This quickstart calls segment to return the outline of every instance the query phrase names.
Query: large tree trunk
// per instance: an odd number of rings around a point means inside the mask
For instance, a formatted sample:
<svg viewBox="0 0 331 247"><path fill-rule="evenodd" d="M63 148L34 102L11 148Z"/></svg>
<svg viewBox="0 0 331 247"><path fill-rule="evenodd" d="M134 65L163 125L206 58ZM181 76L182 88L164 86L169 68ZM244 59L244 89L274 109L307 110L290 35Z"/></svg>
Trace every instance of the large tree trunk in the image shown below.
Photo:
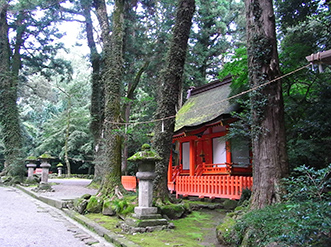
<svg viewBox="0 0 331 247"><path fill-rule="evenodd" d="M167 66L163 78L163 84L160 91L161 93L156 118L160 119L175 115L182 84L182 78L187 49L187 43L189 36L192 23L192 19L195 9L195 0L180 0L177 10L176 20L173 32L173 37L167 59ZM167 174L168 164L169 160L175 121L174 117L162 121L158 121L155 127L154 148L163 159L163 160L156 163L156 177L154 181L155 194L156 198L164 202L168 201Z"/></svg>
<svg viewBox="0 0 331 247"><path fill-rule="evenodd" d="M106 195L114 193L116 187L122 187L121 182L121 155L122 137L119 132L121 119L120 96L120 91L123 73L123 55L124 5L124 0L116 0L113 16L113 21L112 36L109 35L110 31L107 15L105 2L101 0L99 1L95 1L98 14L98 17L102 32L104 58L102 78L105 86L105 119L104 123L105 151L105 163L107 171L104 174L100 190L101 194Z"/></svg>
<svg viewBox="0 0 331 247"><path fill-rule="evenodd" d="M282 178L288 175L288 162L287 157L284 118L284 111L281 80L280 79L254 91L251 95L252 133L253 163L253 191L251 205L252 208L260 208L280 201L280 195L281 189L280 182ZM246 11L249 78L251 89L266 82L274 79L280 75L275 28L275 18L273 10L272 0L245 0Z"/></svg>
<svg viewBox="0 0 331 247"><path fill-rule="evenodd" d="M134 79L133 83L129 83L128 88L127 95L127 99L131 100L127 103L124 103L124 118L126 123L128 123L130 118L131 105L130 101L134 99L134 92L138 85L142 75L147 68L150 62L146 62L143 67L139 70ZM127 174L127 167L128 151L128 135L125 133L123 145L123 149L122 172L123 174Z"/></svg>
<svg viewBox="0 0 331 247"><path fill-rule="evenodd" d="M93 138L94 162L94 177L93 181L97 182L101 181L102 176L104 173L104 168L102 160L102 151L104 147L102 140L102 129L104 117L104 88L103 81L100 75L100 56L97 50L93 35L93 25L91 15L92 2L81 0L81 5L84 17L85 17L85 27L88 44L90 51L90 60L92 67L92 75L91 82L92 86L91 101L91 105L90 109L91 119L90 128Z"/></svg>
<svg viewBox="0 0 331 247"><path fill-rule="evenodd" d="M24 166L22 160L23 151L22 153L23 139L21 133L18 108L16 104L17 98L17 84L18 73L20 66L20 58L19 53L22 40L22 35L25 29L21 27L21 32L17 31L16 44L14 54L11 59L11 56L8 38L7 11L7 6L5 2L0 5L0 120L3 139L5 147L5 172L9 172L9 174L23 176L24 172ZM21 20L18 17L18 26Z"/></svg>

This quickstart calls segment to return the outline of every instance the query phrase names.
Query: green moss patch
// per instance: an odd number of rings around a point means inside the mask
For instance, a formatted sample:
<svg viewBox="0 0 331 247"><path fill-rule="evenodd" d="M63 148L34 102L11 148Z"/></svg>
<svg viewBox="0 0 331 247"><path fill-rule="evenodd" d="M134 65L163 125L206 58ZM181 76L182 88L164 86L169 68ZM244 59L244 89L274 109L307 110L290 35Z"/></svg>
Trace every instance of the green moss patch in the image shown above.
<svg viewBox="0 0 331 247"><path fill-rule="evenodd" d="M169 219L178 219L182 217L186 211L184 205L180 204L172 204L168 205L163 205L159 207L161 211L162 215L166 215Z"/></svg>
<svg viewBox="0 0 331 247"><path fill-rule="evenodd" d="M96 196L91 196L86 207L86 211L92 213L97 213L101 212L102 208L103 200L100 198Z"/></svg>
<svg viewBox="0 0 331 247"><path fill-rule="evenodd" d="M121 231L121 229L116 227L119 221L118 217L116 216L110 217L102 214L93 213L85 215L85 217L86 217L101 225L105 228L115 233L120 233Z"/></svg>
<svg viewBox="0 0 331 247"><path fill-rule="evenodd" d="M145 247L152 246L181 246L185 247L204 246L213 246L205 243L211 243L209 238L213 238L214 243L216 241L215 234L215 226L219 219L216 219L215 214L219 215L222 219L224 213L219 211L213 210L211 214L207 209L203 211L195 211L188 215L187 217L176 220L170 220L175 225L175 229L171 229L167 230L144 233L138 233L134 235L125 234L118 228L116 226L119 220L118 217L114 216L110 217L99 214L89 214L85 216L98 223L107 229L117 234L123 235L131 241Z"/></svg>
<svg viewBox="0 0 331 247"><path fill-rule="evenodd" d="M142 149L142 151L136 153L127 160L130 161L135 161L152 160L157 161L163 159L153 150L151 150L151 148L149 144L143 144Z"/></svg>

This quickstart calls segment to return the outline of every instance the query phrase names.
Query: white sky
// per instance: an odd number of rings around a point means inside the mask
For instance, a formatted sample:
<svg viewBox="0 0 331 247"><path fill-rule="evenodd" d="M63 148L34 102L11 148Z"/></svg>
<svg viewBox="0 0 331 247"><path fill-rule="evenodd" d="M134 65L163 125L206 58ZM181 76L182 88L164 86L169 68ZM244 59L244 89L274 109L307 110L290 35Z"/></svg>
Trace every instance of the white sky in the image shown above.
<svg viewBox="0 0 331 247"><path fill-rule="evenodd" d="M89 53L89 49L87 45L87 40L85 39L81 39L79 38L81 29L82 28L80 23L74 22L67 22L60 25L59 30L65 32L66 34L61 40L65 45L66 48L70 49L75 46L78 42L79 44L83 45L79 47L79 50L81 50L83 56Z"/></svg>

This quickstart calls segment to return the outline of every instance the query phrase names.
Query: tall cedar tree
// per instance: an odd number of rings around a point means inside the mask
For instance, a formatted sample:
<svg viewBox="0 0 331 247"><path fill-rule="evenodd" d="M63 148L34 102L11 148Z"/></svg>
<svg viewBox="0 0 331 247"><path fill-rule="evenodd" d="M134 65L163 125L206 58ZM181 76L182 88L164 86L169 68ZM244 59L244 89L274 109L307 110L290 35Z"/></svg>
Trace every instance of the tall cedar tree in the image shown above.
<svg viewBox="0 0 331 247"><path fill-rule="evenodd" d="M251 205L252 208L263 208L264 206L279 202L280 198L281 188L280 183L282 178L288 176L288 162L287 158L286 145L284 121L284 110L282 94L282 84L281 79L267 85L255 91L251 95L252 133L253 165L253 191ZM275 28L275 19L272 0L245 0L248 56L249 78L251 88L258 86L266 82L274 79L280 75Z"/></svg>
<svg viewBox="0 0 331 247"><path fill-rule="evenodd" d="M23 42L23 37L26 26L24 24L24 15L23 11L18 13L17 22L18 28L17 28L15 49L11 55L9 42L7 16L8 6L7 2L1 1L0 6L0 120L3 140L5 147L5 172L11 172L12 175L23 175L23 166L19 167L20 159L22 159L22 151L23 141L19 121L19 112L16 104L17 96L18 75L21 64L20 55L20 50Z"/></svg>
<svg viewBox="0 0 331 247"><path fill-rule="evenodd" d="M181 89L182 85L182 79L188 43L187 43L189 36L192 23L192 20L195 9L195 0L180 0L177 10L176 20L173 32L173 36L168 55L166 69L164 73L163 82L160 92L160 100L158 106L156 117L160 119L175 115ZM155 129L154 144L154 148L163 159L156 164L156 177L154 181L155 195L157 199L164 202L168 201L167 174L168 163L171 149L175 120L174 117L163 121L157 122ZM161 128L163 124L165 128Z"/></svg>
<svg viewBox="0 0 331 247"><path fill-rule="evenodd" d="M94 1L102 34L101 34L103 42L104 61L103 66L102 79L105 86L105 119L103 129L104 127L105 145L105 158L106 172L103 177L102 183L100 189L102 195L114 194L116 187L121 187L121 157L122 137L118 131L121 126L117 123L121 122L120 91L123 74L123 48L124 26L124 0L116 0L114 8L113 19L112 34L110 37L110 30L106 8L105 0L98 0Z"/></svg>
<svg viewBox="0 0 331 247"><path fill-rule="evenodd" d="M22 161L23 151L23 138L18 109L16 104L18 95L18 87L25 77L37 73L48 79L55 74L61 74L69 77L72 71L70 64L62 59L55 58L57 51L63 48L63 44L57 42L62 35L53 24L64 18L60 13L60 5L51 0L43 1L11 1L1 0L0 3L0 105L0 121L3 140L5 147L5 153L6 165L10 165L4 172L10 171L12 175L24 175L25 169Z"/></svg>
<svg viewBox="0 0 331 247"><path fill-rule="evenodd" d="M101 57L97 50L93 35L93 24L91 15L92 7L92 2L83 0L80 1L83 15L85 19L85 29L88 46L90 50L90 60L92 67L91 86L92 84L91 103L90 111L91 117L90 130L93 137L94 161L95 164L94 181L99 181L103 177L104 171L102 164L102 150L103 148L101 136L103 123L104 119L104 84L101 78ZM100 4L95 4L95 6L100 6ZM99 18L100 22L104 19Z"/></svg>

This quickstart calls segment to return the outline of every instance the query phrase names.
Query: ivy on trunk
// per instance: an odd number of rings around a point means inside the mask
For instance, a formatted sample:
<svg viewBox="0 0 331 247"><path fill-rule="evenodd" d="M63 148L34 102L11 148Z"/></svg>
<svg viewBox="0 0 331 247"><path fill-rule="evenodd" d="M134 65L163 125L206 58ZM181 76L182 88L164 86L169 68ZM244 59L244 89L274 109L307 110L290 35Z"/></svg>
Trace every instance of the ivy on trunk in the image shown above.
<svg viewBox="0 0 331 247"><path fill-rule="evenodd" d="M192 19L195 9L195 0L180 0L177 10L176 22L174 27L172 40L167 58L167 63L165 71L164 71L162 87L160 91L160 100L158 106L156 117L159 119L175 115L178 103L182 85L182 78L186 56L187 48L187 43L189 36L192 23ZM156 163L156 177L154 181L155 195L156 198L162 201L168 201L167 175L168 165L171 147L175 121L174 117L157 122L155 129L154 143L154 147L158 154L163 158L162 161ZM164 128L162 128L162 124L164 124Z"/></svg>
<svg viewBox="0 0 331 247"><path fill-rule="evenodd" d="M102 1L95 1L95 5L97 10L99 23L101 27L103 43L104 60L102 76L102 79L105 86L105 117L103 129L104 129L105 147L105 161L106 170L102 182L100 190L101 194L104 195L114 194L116 187L122 187L121 182L121 157L122 137L119 131L121 119L120 92L123 74L123 48L124 26L124 0L116 0L113 16L112 34L110 37L110 30L106 8L105 1L101 0Z"/></svg>
<svg viewBox="0 0 331 247"><path fill-rule="evenodd" d="M1 130L5 147L5 172L6 172L12 175L18 175L23 176L24 172L22 147L23 145L23 140L21 132L18 108L16 104L17 96L18 74L21 63L19 53L22 41L22 36L25 29L23 25L19 32L17 32L16 39L16 44L13 57L10 51L8 32L7 15L7 3L1 3L0 6L0 116ZM21 18L18 18L18 25L23 24Z"/></svg>
<svg viewBox="0 0 331 247"><path fill-rule="evenodd" d="M91 104L90 111L91 117L90 130L93 137L94 160L95 166L94 181L97 182L100 180L104 173L102 158L102 148L103 150L102 141L102 128L104 117L104 85L103 81L101 77L101 57L97 50L96 45L93 34L93 24L91 15L92 7L92 2L88 1L81 0L80 2L82 10L83 15L85 19L85 27L87 42L88 46L90 50L90 60L92 67L91 85L92 89L91 96Z"/></svg>
<svg viewBox="0 0 331 247"><path fill-rule="evenodd" d="M281 186L280 184L281 178L288 176L288 167L284 121L284 111L281 80L277 80L254 91L251 95L252 133L253 163L253 191L251 204L252 208L260 208L280 201ZM280 76L279 64L275 28L275 18L273 10L272 0L245 0L246 12L247 45L248 49L248 62L250 87L254 88L264 83L274 79Z"/></svg>

